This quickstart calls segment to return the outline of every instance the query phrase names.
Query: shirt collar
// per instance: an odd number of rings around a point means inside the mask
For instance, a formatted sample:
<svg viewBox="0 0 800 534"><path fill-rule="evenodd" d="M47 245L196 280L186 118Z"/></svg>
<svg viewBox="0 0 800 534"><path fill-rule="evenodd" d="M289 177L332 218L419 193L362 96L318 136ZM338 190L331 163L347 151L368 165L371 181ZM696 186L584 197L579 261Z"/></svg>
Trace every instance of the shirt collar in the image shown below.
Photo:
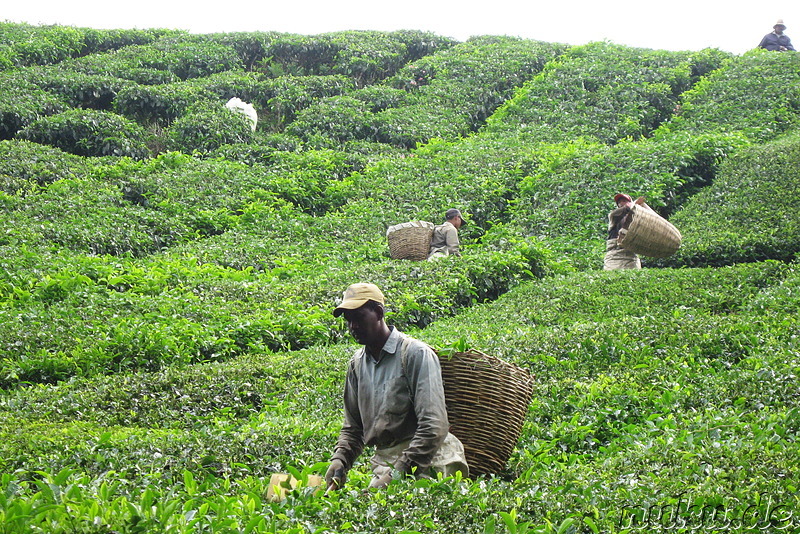
<svg viewBox="0 0 800 534"><path fill-rule="evenodd" d="M385 355L392 355L397 352L401 338L400 332L393 326L389 326L390 330L390 334L380 352L377 356L377 358L372 357L365 347L363 347L363 354L367 360L375 364L381 363Z"/></svg>
<svg viewBox="0 0 800 534"><path fill-rule="evenodd" d="M385 353L396 354L400 340L400 334L398 330L393 326L389 327L391 331L389 336L380 353Z"/></svg>

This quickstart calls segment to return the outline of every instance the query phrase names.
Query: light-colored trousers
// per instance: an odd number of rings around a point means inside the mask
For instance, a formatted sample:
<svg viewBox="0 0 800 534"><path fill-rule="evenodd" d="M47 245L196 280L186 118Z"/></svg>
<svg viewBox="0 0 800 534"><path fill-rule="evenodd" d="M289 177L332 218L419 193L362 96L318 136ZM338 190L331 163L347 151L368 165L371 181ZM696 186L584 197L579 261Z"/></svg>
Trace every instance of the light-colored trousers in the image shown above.
<svg viewBox="0 0 800 534"><path fill-rule="evenodd" d="M445 476L450 476L461 470L462 475L466 477L469 472L463 445L453 434L448 433L444 441L432 458L431 466L434 471L440 472ZM371 460L373 478L369 487L380 487L385 486L387 481L391 476L394 464L410 444L410 440L385 448L378 448Z"/></svg>
<svg viewBox="0 0 800 534"><path fill-rule="evenodd" d="M604 261L604 270L631 269L641 269L641 261L638 255L619 246L617 239L608 239Z"/></svg>

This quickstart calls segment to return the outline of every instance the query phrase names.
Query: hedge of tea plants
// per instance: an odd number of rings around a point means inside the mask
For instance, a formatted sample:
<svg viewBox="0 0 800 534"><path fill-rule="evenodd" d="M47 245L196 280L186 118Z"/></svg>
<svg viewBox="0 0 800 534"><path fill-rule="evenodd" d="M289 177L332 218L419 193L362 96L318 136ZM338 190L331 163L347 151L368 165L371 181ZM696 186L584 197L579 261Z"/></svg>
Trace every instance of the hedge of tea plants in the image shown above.
<svg viewBox="0 0 800 534"><path fill-rule="evenodd" d="M56 64L69 59L93 53L113 51L127 46L147 44L165 36L185 33L175 30L148 29L144 30L133 29L129 30L98 30L90 28L79 28L55 25L39 26L21 23L0 22L0 70L27 66Z"/></svg>
<svg viewBox="0 0 800 534"><path fill-rule="evenodd" d="M550 62L542 73L524 85L515 97L507 102L489 122L489 130L522 132L540 142L561 142L583 137L592 138L605 143L614 143L622 139L649 137L660 124L672 116L682 94L705 74L718 68L729 55L713 49L681 53L637 49L606 42L596 42L570 49L555 61Z"/></svg>
<svg viewBox="0 0 800 534"><path fill-rule="evenodd" d="M395 105L374 105L374 89L362 89L347 98L325 100L306 110L288 127L287 132L317 143L322 142L320 138L341 142L357 139L369 140L412 148L433 138L452 139L462 137L477 129L516 88L541 70L545 63L564 51L564 45L509 38L476 37L466 42L408 63L393 76L384 82L385 87L405 91L406 96L400 100L397 92L390 93L397 100Z"/></svg>
<svg viewBox="0 0 800 534"><path fill-rule="evenodd" d="M798 249L798 214L800 210L799 199L795 191L799 171L796 164L800 148L800 140L795 134L774 142L751 147L738 153L723 163L723 172L713 183L696 194L673 218L674 223L684 230L685 244L674 257L662 260L663 264L716 266L736 263L760 261L767 258L789 261L795 259Z"/></svg>
<svg viewBox="0 0 800 534"><path fill-rule="evenodd" d="M681 500L726 511L722 526L744 521L795 528L797 523L785 510L796 507L798 409L796 395L796 321L785 313L798 299L780 288L798 285L797 267L769 261L734 267L609 273L577 273L515 288L493 303L478 305L415 334L437 347L477 347L529 368L535 375L534 399L519 445L502 477L474 480L400 481L381 492L364 492L369 468L364 460L351 472L350 490L328 497L301 490L278 504L265 499L270 472L291 471L301 478L324 468L340 422L339 393L351 343L281 354L257 351L229 361L73 380L54 386L9 391L2 399L5 500L2 509L6 527L45 527L58 532L89 528L94 522L112 530L244 529L249 523L255 532L395 532L512 530L522 524L543 532L623 532L627 524L656 531L664 518L653 514ZM670 520L707 528L716 524L684 510Z"/></svg>

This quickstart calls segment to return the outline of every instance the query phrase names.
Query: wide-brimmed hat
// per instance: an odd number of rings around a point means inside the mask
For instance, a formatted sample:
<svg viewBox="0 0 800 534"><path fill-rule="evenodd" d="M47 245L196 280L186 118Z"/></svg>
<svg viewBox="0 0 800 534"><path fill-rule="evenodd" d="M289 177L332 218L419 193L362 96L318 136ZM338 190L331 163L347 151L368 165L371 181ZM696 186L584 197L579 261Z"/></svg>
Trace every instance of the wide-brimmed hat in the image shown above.
<svg viewBox="0 0 800 534"><path fill-rule="evenodd" d="M620 194L616 194L614 198L614 202L617 203L622 199L623 199L629 202L632 202L632 198L628 195L619 193Z"/></svg>
<svg viewBox="0 0 800 534"><path fill-rule="evenodd" d="M778 19L776 23L773 27L773 28L777 28L779 26L783 27L783 29L786 29L786 25L784 24L783 19Z"/></svg>
<svg viewBox="0 0 800 534"><path fill-rule="evenodd" d="M345 291L343 295L343 301L334 309L333 314L337 318L346 310L351 310L359 308L367 302L371 300L377 302L384 306L384 296L380 289L375 285L370 283L356 283L349 286Z"/></svg>

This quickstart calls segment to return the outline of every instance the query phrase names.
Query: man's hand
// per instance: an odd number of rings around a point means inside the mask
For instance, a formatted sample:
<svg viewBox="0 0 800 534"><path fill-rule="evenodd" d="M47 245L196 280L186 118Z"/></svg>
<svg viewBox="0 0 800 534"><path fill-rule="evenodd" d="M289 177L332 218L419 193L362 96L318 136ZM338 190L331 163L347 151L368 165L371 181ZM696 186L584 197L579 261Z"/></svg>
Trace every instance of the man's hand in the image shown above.
<svg viewBox="0 0 800 534"><path fill-rule="evenodd" d="M328 491L339 489L344 486L346 479L346 471L343 462L338 459L334 459L331 463L325 475L325 479Z"/></svg>
<svg viewBox="0 0 800 534"><path fill-rule="evenodd" d="M388 471L379 476L373 476L368 488L381 489L387 487L391 483L393 479L393 474L391 470L386 470Z"/></svg>

